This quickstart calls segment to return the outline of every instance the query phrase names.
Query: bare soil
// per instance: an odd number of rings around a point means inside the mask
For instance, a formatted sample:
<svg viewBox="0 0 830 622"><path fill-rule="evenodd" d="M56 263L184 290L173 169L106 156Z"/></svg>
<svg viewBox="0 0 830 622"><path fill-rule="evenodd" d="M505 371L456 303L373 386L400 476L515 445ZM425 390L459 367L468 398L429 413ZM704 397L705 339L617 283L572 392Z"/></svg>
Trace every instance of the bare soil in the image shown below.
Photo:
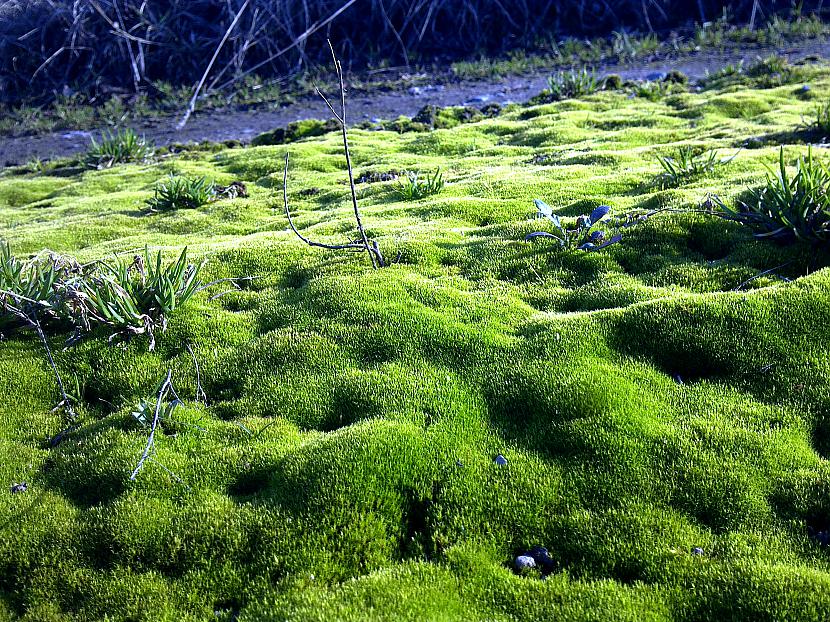
<svg viewBox="0 0 830 622"><path fill-rule="evenodd" d="M439 106L501 104L525 102L545 88L548 71L491 80L475 80L435 84L388 92L366 93L353 92L349 101L350 123L373 119L391 119L401 115L412 116L427 103ZM207 141L218 142L230 140L248 142L257 135L297 120L328 117L325 105L317 98L308 97L276 110L217 110L194 114L183 131L175 128L181 115L164 116L131 125L134 129L158 145ZM759 57L775 54L786 55L793 61L805 56L830 57L830 43L813 41L779 48L749 48L720 53L707 52L685 57L628 65L606 65L597 69L600 74L616 73L629 80L656 79L670 70L681 70L694 81L725 66L742 60L748 63ZM87 149L93 136L101 135L101 130L85 131L76 130L33 135L7 137L0 142L0 162L7 166L24 163L34 158L46 159L74 155Z"/></svg>

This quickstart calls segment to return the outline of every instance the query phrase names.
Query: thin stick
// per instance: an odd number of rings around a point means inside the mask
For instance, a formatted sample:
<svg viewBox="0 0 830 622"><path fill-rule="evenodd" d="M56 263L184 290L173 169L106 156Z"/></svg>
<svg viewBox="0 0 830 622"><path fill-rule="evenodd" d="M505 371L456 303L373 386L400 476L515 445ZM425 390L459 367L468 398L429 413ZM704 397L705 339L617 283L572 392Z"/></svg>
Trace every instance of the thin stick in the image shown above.
<svg viewBox="0 0 830 622"><path fill-rule="evenodd" d="M182 478L159 462L152 458L153 457L148 457L148 461L152 462L161 468L177 482L189 490L191 489L190 486L185 483Z"/></svg>
<svg viewBox="0 0 830 622"><path fill-rule="evenodd" d="M196 102L199 94L221 50L235 27L250 3L250 0L245 0L243 5L226 31L198 84L190 101L184 116L177 126L178 131L183 129L195 109Z"/></svg>
<svg viewBox="0 0 830 622"><path fill-rule="evenodd" d="M341 63L337 58L330 40L328 42L337 75L339 79L341 111L339 116L332 106L322 93L316 88L317 93L322 97L340 125L349 180L352 203L358 231L360 235L365 249L370 258L373 268L377 269L379 264L383 267L383 260L376 246L371 246L364 229L358 205L348 138L346 111L345 86Z"/></svg>
<svg viewBox="0 0 830 622"><path fill-rule="evenodd" d="M290 227L298 238L310 246L334 250L343 250L347 249L362 250L366 247L360 243L352 243L336 245L320 243L309 239L300 233L297 229L290 214L287 192L287 179L289 159L289 154L286 152L284 167L284 181L283 188L284 208Z"/></svg>
<svg viewBox="0 0 830 622"><path fill-rule="evenodd" d="M252 281L263 277L259 276L246 276L244 277L235 277L218 279L203 285L202 285L195 290L195 292L200 292L213 286L219 284L229 282L233 284L238 290L239 288L236 282L241 281Z"/></svg>
<svg viewBox="0 0 830 622"><path fill-rule="evenodd" d="M780 269L785 267L795 262L795 260L792 260L781 265L761 272L751 277L740 284L732 291L739 291L745 286L751 282L768 274L773 273Z"/></svg>
<svg viewBox="0 0 830 622"><path fill-rule="evenodd" d="M56 407L56 409L63 407L66 411L71 421L76 419L77 415L72 406L71 400L66 391L49 346L48 341L37 317L36 311L33 311L31 317L22 310L10 305L6 303L2 303L2 305L35 330L44 347L47 357L47 359L54 374L61 394L62 400ZM4 290L0 290L0 295L6 295L11 297L17 299L18 303L23 301L38 304L43 304L23 296Z"/></svg>
<svg viewBox="0 0 830 622"><path fill-rule="evenodd" d="M36 314L33 314L31 321L45 349L48 361L56 378L63 401L58 406L63 406L72 422L78 417L72 406L70 397L67 394L61 377L59 373L46 338Z"/></svg>
<svg viewBox="0 0 830 622"><path fill-rule="evenodd" d="M129 478L134 482L138 474L154 448L154 437L158 425L161 409L162 400L167 391L171 386L172 374L172 369L169 369L164 382L159 390L153 419L150 434L147 443L140 459L136 467Z"/></svg>
<svg viewBox="0 0 830 622"><path fill-rule="evenodd" d="M190 344L186 344L186 348L190 355L194 363L196 375L196 389L195 398L197 402L201 401L207 406L207 397L202 387L200 380L200 368L198 362Z"/></svg>

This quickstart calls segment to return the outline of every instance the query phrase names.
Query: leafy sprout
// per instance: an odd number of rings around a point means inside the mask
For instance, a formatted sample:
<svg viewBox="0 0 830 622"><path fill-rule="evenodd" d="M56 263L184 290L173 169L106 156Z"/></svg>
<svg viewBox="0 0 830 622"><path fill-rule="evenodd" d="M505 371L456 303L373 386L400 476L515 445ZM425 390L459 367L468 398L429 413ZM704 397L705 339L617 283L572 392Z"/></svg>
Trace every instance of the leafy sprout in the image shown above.
<svg viewBox="0 0 830 622"><path fill-rule="evenodd" d="M536 218L549 220L556 229L556 233L541 231L534 232L527 235L525 241L531 241L538 238L547 238L556 240L561 248L588 251L596 251L618 242L623 238L620 234L608 235L605 230L595 228L609 215L611 208L605 205L598 206L590 214L579 216L576 220L575 226L567 227L549 205L539 199L535 199L534 203L537 209Z"/></svg>

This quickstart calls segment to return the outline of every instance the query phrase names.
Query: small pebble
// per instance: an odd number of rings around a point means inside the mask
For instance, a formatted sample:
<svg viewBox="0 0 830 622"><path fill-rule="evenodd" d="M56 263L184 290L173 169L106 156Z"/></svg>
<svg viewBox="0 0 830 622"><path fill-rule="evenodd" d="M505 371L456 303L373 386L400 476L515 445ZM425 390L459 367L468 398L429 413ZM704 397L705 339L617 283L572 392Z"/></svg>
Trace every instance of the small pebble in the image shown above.
<svg viewBox="0 0 830 622"><path fill-rule="evenodd" d="M700 547L695 547L691 549L691 554L697 556L704 555L704 550Z"/></svg>
<svg viewBox="0 0 830 622"><path fill-rule="evenodd" d="M536 563L533 557L526 555L520 555L515 558L514 564L517 571L521 573L536 568Z"/></svg>
<svg viewBox="0 0 830 622"><path fill-rule="evenodd" d="M11 486L10 491L13 494L22 493L27 491L27 482L22 482L20 483L16 483Z"/></svg>
<svg viewBox="0 0 830 622"><path fill-rule="evenodd" d="M502 454L498 454L494 459L495 464L499 465L500 466L504 466L508 464L507 460Z"/></svg>

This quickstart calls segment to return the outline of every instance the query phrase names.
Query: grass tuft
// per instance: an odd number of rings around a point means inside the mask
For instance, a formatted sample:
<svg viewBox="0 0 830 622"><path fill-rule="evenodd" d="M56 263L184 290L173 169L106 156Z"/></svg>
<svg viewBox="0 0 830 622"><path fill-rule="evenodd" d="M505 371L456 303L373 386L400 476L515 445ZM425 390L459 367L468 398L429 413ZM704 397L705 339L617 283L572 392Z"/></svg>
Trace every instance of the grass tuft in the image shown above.
<svg viewBox="0 0 830 622"><path fill-rule="evenodd" d="M437 169L433 175L428 173L422 178L418 172L409 172L405 180L399 180L395 188L395 192L398 197L405 201L412 201L422 199L439 193L443 190L445 183L440 169Z"/></svg>
<svg viewBox="0 0 830 622"><path fill-rule="evenodd" d="M146 205L148 212L160 212L173 211L179 209L197 209L214 201L217 197L216 185L205 177L199 177L195 178L171 175L168 179L157 184L154 189L154 194L152 198L147 200Z"/></svg>
<svg viewBox="0 0 830 622"><path fill-rule="evenodd" d="M765 184L758 190L752 191L747 201L739 201L735 209L730 208L720 200L717 204L724 218L738 222L753 229L755 237L787 243L798 240L825 245L830 239L830 171L825 163L813 156L812 148L808 149L807 155L797 158L795 175L788 174L784 156L784 150L782 146L779 151L778 171L769 170Z"/></svg>
<svg viewBox="0 0 830 622"><path fill-rule="evenodd" d="M160 250L153 258L146 247L144 254L135 256L131 261L119 257L111 262L100 262L98 274L84 281L85 311L94 322L105 325L114 331L112 337L132 338L137 335L148 335L151 351L155 346L155 332L166 330L168 318L180 307L189 301L202 285L198 277L203 264L190 264L187 260L187 248L183 249L177 260L169 264L164 264Z"/></svg>
<svg viewBox="0 0 830 622"><path fill-rule="evenodd" d="M93 138L91 147L87 152L84 159L85 163L88 167L97 169L110 168L117 164L136 162L143 162L149 160L154 155L154 148L145 138L140 136L133 130L129 128L117 132L104 134L100 142Z"/></svg>
<svg viewBox="0 0 830 622"><path fill-rule="evenodd" d="M658 155L657 159L664 171L658 178L659 183L664 187L676 187L695 180L707 174L711 173L718 167L729 163L735 156L724 158L718 158L717 150L696 151L693 147L683 146L678 151L675 157Z"/></svg>
<svg viewBox="0 0 830 622"><path fill-rule="evenodd" d="M601 89L601 83L595 72L584 67L578 70L572 69L568 71L559 71L548 77L548 91L552 99L557 100L580 97L592 94Z"/></svg>
<svg viewBox="0 0 830 622"><path fill-rule="evenodd" d="M825 136L830 136L830 102L816 106L813 121L806 128Z"/></svg>

